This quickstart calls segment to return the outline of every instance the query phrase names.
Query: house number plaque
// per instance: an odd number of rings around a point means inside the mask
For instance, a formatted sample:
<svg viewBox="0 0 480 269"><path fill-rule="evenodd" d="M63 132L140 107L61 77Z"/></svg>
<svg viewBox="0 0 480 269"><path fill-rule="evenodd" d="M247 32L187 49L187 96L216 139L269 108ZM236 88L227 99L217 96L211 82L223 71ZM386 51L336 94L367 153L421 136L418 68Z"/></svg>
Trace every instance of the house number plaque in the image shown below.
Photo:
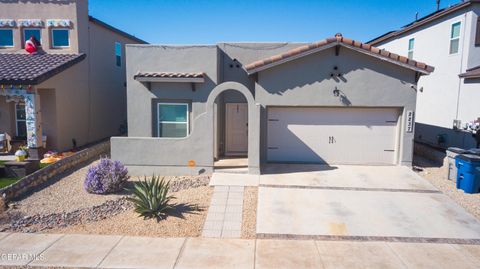
<svg viewBox="0 0 480 269"><path fill-rule="evenodd" d="M414 112L412 111L407 111L406 114L406 132L408 133L412 133L414 128Z"/></svg>

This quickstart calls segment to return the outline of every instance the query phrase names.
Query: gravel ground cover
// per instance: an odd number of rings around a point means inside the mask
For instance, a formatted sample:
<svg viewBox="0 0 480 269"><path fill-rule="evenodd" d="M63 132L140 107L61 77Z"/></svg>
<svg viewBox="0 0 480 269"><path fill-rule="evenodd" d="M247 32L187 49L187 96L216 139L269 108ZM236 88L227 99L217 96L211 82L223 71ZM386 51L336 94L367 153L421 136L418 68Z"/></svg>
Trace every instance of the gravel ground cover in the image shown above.
<svg viewBox="0 0 480 269"><path fill-rule="evenodd" d="M212 193L212 189L206 185L201 187L191 188L172 193L176 198L174 201L177 205L175 212L171 213L167 218L159 221L152 219L145 220L136 213L131 208L105 219L99 221L79 224L62 228L49 230L48 232L55 233L105 234L114 235L149 236L182 237L197 237L201 235L203 224L205 220Z"/></svg>
<svg viewBox="0 0 480 269"><path fill-rule="evenodd" d="M249 239L256 238L256 217L257 207L258 191L258 187L245 187L244 196L243 212L242 225L242 238Z"/></svg>
<svg viewBox="0 0 480 269"><path fill-rule="evenodd" d="M427 180L457 203L466 209L466 210L480 220L480 193L474 194L470 194L464 193L464 191L456 188L456 183L447 179L448 168L446 164L442 165L441 166L427 159L421 157L415 156L414 164L424 170L417 173Z"/></svg>
<svg viewBox="0 0 480 269"><path fill-rule="evenodd" d="M9 204L9 208L4 212L0 214L0 231L27 232L34 232L61 229L82 224L97 223L103 220L112 218L118 215L131 215L134 219L139 219L133 211L133 205L124 198L129 195L129 191L123 191L117 194L99 195L87 193L83 188L83 184L88 168L99 161L94 161L72 172L65 173L52 180L36 192L18 201ZM179 205L172 214L180 216L180 219L186 215L203 215L202 207L208 206L208 202L204 206L204 201L210 199L210 192L201 189L208 184L210 179L209 175L195 176L165 177L170 183L170 192L180 198L176 201ZM133 182L141 178L132 177L126 187L132 187ZM187 190L191 191L192 201L182 193ZM191 229L182 225L182 220L176 223L180 229Z"/></svg>

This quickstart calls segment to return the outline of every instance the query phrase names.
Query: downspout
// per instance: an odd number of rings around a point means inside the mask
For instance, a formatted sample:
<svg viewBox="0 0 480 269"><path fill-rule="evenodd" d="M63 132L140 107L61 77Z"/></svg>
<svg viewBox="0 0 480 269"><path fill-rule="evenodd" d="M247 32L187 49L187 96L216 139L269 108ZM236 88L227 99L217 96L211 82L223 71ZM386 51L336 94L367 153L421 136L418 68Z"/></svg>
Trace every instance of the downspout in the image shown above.
<svg viewBox="0 0 480 269"><path fill-rule="evenodd" d="M463 30L462 33L463 34L462 39L462 47L460 63L460 69L458 74L461 74L463 71L463 62L465 47L466 27L467 18L467 14L464 14ZM456 113L455 120L458 120L459 108L460 99L460 95L462 80L461 78L458 78L458 85L457 96Z"/></svg>

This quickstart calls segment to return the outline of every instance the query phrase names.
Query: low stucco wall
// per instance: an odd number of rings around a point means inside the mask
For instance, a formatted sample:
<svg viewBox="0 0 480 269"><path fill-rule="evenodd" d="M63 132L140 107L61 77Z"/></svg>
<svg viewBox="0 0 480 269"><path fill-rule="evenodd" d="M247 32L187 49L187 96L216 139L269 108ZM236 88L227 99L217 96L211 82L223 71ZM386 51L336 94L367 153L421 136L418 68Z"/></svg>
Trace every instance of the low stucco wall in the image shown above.
<svg viewBox="0 0 480 269"><path fill-rule="evenodd" d="M102 155L107 155L110 149L110 141L105 141L80 151L71 156L62 159L57 162L39 170L23 178L17 182L0 190L0 199L6 202L16 199L33 191L42 184L50 180L56 176L68 170L73 169L86 162L97 158Z"/></svg>

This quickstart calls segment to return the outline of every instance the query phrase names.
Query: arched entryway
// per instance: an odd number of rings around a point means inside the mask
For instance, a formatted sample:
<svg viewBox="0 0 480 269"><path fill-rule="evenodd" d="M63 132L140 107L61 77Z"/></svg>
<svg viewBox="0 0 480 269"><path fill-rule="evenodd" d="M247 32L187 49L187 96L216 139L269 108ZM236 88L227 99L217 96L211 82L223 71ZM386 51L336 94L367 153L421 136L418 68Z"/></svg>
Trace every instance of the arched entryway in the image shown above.
<svg viewBox="0 0 480 269"><path fill-rule="evenodd" d="M260 152L259 148L260 146L260 124L259 119L260 107L256 105L253 95L248 89L248 88L241 84L236 82L226 82L215 87L209 95L207 101L207 114L210 116L208 120L212 123L210 133L211 135L209 139L212 139L213 143L213 152L212 159L217 155L218 149L217 141L215 141L217 137L215 127L220 128L229 128L222 124L220 125L215 123L214 121L218 120L216 116L218 113L218 106L216 110L215 102L222 93L230 91L234 91L241 94L243 96L241 104L246 101L246 108L248 111L248 143L247 147L248 169L249 174L260 174L260 160L259 156ZM233 106L233 109L244 109L242 105ZM241 118L236 119L241 121Z"/></svg>

